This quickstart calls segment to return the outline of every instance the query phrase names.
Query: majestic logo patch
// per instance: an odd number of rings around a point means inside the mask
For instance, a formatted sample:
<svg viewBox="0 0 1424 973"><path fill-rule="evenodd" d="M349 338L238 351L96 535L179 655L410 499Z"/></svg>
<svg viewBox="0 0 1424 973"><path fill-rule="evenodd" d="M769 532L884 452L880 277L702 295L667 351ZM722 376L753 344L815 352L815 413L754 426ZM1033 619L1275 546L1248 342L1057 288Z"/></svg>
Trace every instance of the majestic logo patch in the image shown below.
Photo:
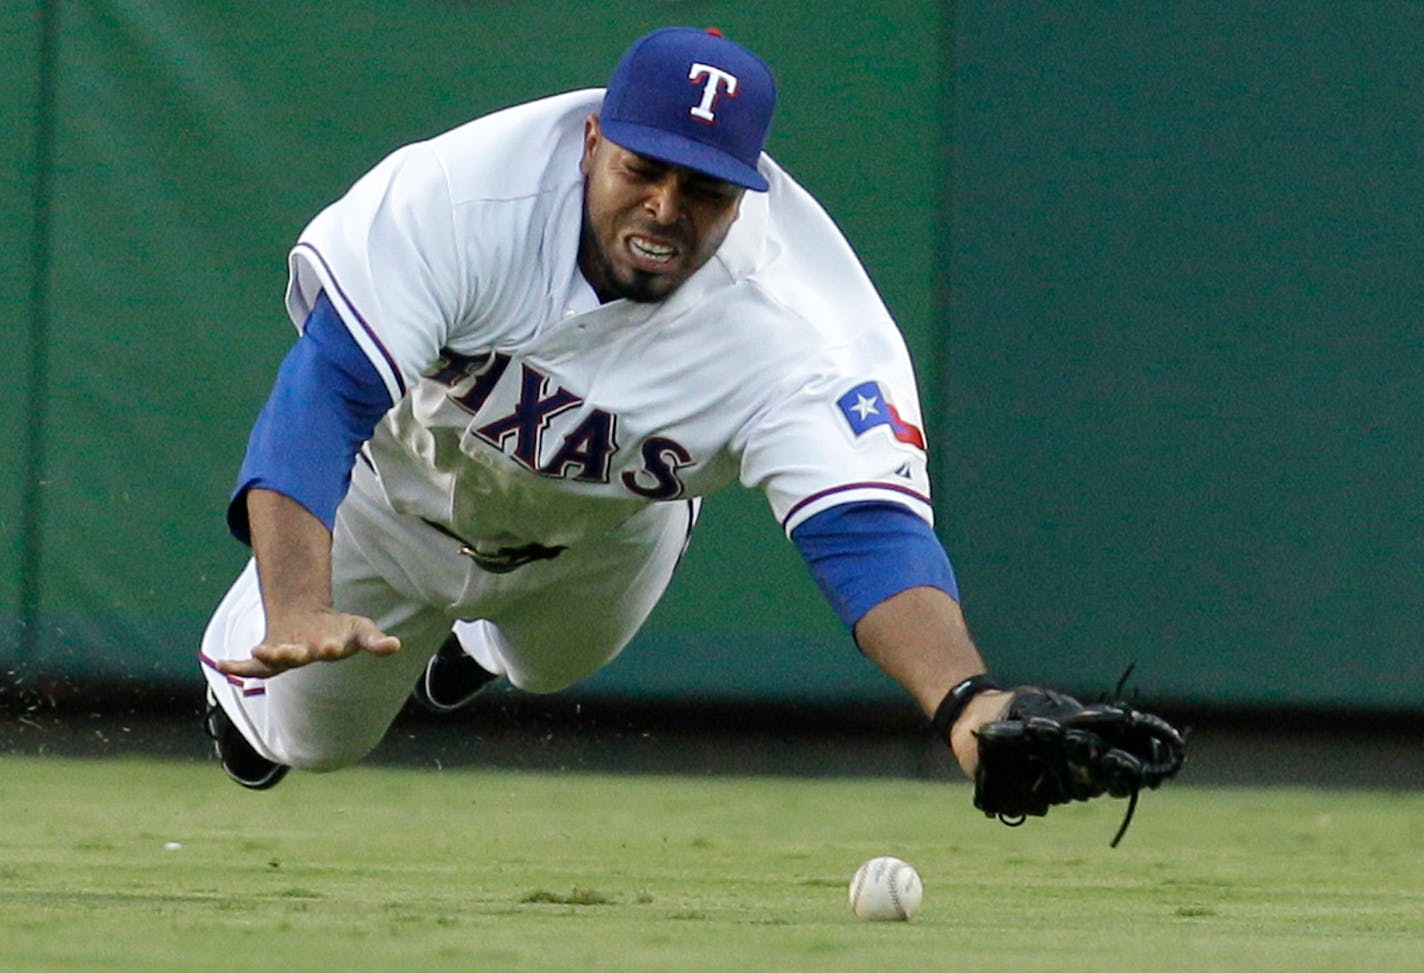
<svg viewBox="0 0 1424 973"><path fill-rule="evenodd" d="M926 444L920 429L902 419L877 382L871 381L857 386L838 399L837 405L853 432L858 437L877 426L888 426L895 439L923 450Z"/></svg>

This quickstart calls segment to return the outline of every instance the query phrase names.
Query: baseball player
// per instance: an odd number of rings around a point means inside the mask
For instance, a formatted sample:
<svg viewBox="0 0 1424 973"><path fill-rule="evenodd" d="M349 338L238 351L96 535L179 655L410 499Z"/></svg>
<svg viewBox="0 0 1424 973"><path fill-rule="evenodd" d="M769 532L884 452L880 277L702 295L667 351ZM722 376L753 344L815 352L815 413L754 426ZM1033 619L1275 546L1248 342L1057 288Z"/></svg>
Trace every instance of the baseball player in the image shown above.
<svg viewBox="0 0 1424 973"><path fill-rule="evenodd" d="M300 334L254 427L227 519L255 554L207 626L200 655L211 696L208 726L228 774L248 788L272 787L291 767L326 771L356 762L377 744L411 692L436 709L456 709L494 677L536 694L564 689L615 659L662 595L697 521L700 498L736 481L760 491L863 652L914 696L971 776L979 759L973 731L1003 710L1011 696L992 684L965 627L951 564L933 532L925 443L915 380L901 335L846 241L816 202L762 151L776 100L773 74L758 57L715 32L670 27L635 41L602 90L578 90L506 109L392 153L310 223L292 249L286 307Z"/></svg>

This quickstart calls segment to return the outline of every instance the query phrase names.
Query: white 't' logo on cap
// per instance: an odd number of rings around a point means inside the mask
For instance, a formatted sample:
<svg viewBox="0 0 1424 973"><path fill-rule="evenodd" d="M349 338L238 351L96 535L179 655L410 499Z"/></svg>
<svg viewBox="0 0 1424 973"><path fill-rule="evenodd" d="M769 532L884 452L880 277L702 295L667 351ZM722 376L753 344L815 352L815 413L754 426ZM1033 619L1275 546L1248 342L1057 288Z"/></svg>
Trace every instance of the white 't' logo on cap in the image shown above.
<svg viewBox="0 0 1424 973"><path fill-rule="evenodd" d="M692 63L688 79L695 82L706 79L703 89L702 99L699 105L690 109L690 115L710 125L715 122L715 115L712 110L716 100L724 84L726 93L729 97L736 97L738 80L735 76L720 69L703 63Z"/></svg>

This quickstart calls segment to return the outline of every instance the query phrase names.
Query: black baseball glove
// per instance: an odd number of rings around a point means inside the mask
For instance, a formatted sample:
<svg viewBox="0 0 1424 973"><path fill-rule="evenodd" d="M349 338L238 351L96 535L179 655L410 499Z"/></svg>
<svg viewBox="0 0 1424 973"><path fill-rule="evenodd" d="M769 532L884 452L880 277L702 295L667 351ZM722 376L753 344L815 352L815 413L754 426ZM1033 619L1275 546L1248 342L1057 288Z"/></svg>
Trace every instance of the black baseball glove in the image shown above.
<svg viewBox="0 0 1424 973"><path fill-rule="evenodd" d="M1002 717L976 729L979 762L975 776L974 805L987 815L1016 826L1028 816L1043 816L1052 805L1089 800L1105 794L1130 800L1124 820L1111 844L1115 848L1129 826L1141 789L1154 789L1181 770L1185 756L1184 735L1165 720L1123 701L1084 705L1068 695L1028 685L1018 688Z"/></svg>

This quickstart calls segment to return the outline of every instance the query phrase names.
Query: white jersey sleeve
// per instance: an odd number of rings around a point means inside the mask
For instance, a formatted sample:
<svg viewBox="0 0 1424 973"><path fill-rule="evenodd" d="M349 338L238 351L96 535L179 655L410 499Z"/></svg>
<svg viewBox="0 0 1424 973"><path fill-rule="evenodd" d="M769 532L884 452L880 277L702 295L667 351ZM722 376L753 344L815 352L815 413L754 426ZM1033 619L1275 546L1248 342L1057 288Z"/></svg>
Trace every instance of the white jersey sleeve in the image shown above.
<svg viewBox="0 0 1424 973"><path fill-rule="evenodd" d="M867 500L897 503L933 523L925 437L914 372L902 336L846 239L813 198L773 164L768 252L772 256L754 273L756 285L777 310L778 324L766 330L789 336L780 346L791 351L779 365L786 378L745 426L739 445L742 483L764 490L773 512L788 534L808 517L839 504Z"/></svg>
<svg viewBox="0 0 1424 973"><path fill-rule="evenodd" d="M444 345L470 287L452 227L452 206L444 167L427 142L400 148L356 182L342 199L323 210L308 226L291 253L287 311L300 328L318 294L324 290L387 385L393 401L399 400Z"/></svg>
<svg viewBox="0 0 1424 973"><path fill-rule="evenodd" d="M933 521L925 438L913 378L906 367L883 361L875 366L865 359L854 367L828 371L800 386L753 422L742 456L742 482L763 489L773 512L788 535L804 520L832 506L859 501L893 502L907 507L932 525Z"/></svg>

